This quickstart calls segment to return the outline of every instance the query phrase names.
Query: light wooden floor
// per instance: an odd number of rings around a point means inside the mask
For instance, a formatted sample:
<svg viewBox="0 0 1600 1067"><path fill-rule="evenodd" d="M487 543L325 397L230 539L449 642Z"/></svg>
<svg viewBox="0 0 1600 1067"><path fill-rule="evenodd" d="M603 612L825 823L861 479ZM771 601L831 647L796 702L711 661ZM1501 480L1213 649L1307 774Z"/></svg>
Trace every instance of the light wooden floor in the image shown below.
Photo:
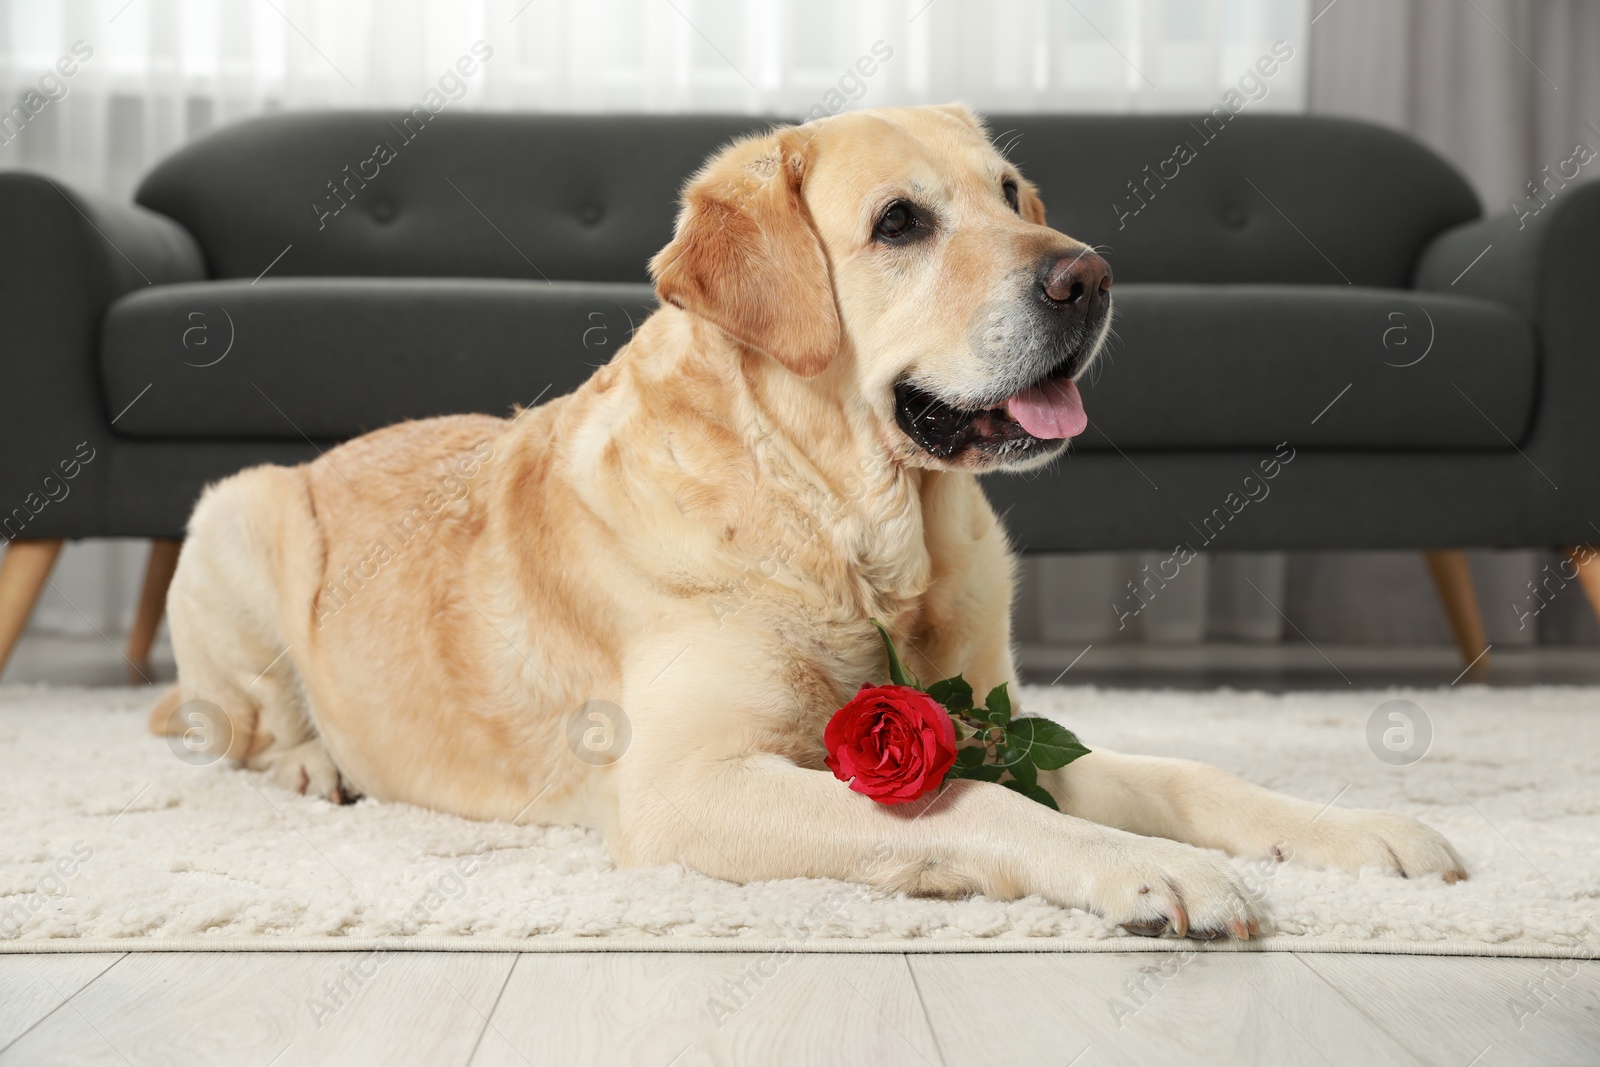
<svg viewBox="0 0 1600 1067"><path fill-rule="evenodd" d="M279 1067L301 1064L542 1065L850 1064L899 1065L1035 1064L1078 1067L1105 1064L1435 1064L1447 1067L1600 1063L1600 962L1334 955L1016 954L840 956L398 953L376 958L357 953L259 953L0 956L0 1064L214 1064Z"/></svg>

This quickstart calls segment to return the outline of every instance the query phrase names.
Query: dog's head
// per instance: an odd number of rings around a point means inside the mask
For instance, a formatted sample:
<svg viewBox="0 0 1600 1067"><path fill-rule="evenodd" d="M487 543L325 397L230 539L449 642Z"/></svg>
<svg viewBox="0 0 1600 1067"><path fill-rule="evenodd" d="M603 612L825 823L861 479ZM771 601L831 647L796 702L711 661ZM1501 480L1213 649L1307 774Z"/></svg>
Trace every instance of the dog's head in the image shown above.
<svg viewBox="0 0 1600 1067"><path fill-rule="evenodd" d="M1037 191L992 144L981 125L964 106L855 112L745 140L722 151L689 183L674 239L651 263L660 299L709 320L737 342L770 358L791 372L867 407L886 446L916 466L977 470L1029 467L1059 454L1088 421L1074 381L1097 354L1111 321L1111 268L1092 249L1048 227Z"/></svg>

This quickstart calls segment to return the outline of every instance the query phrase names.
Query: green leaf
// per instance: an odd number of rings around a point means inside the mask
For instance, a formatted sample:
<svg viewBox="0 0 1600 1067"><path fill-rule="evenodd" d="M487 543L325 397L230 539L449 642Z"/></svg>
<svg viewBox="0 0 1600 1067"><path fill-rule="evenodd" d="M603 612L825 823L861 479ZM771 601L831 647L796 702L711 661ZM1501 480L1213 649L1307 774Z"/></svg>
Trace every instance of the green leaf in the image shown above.
<svg viewBox="0 0 1600 1067"><path fill-rule="evenodd" d="M1037 768L1025 752L1016 746L1008 743L1000 752L1001 765L1010 772L1013 778L1027 785L1037 785Z"/></svg>
<svg viewBox="0 0 1600 1067"><path fill-rule="evenodd" d="M957 751L955 766L963 768L975 767L983 764L987 755L986 749L982 746L974 745L960 748Z"/></svg>
<svg viewBox="0 0 1600 1067"><path fill-rule="evenodd" d="M971 710L973 705L973 691L971 685L960 674L935 682L927 689L928 694L952 713L959 714Z"/></svg>
<svg viewBox="0 0 1600 1067"><path fill-rule="evenodd" d="M889 666L890 679L892 684L916 688L913 681L908 675L896 650L888 631L882 623L873 617L870 622L879 630L886 650Z"/></svg>
<svg viewBox="0 0 1600 1067"><path fill-rule="evenodd" d="M1041 787L1035 784L1031 785L1017 780L1009 780L1001 783L1003 786L1046 806L1056 811L1060 810L1052 795Z"/></svg>
<svg viewBox="0 0 1600 1067"><path fill-rule="evenodd" d="M990 691L986 700L986 713L984 717L997 725L1004 726L1010 722L1012 713L1012 707L1007 684L1003 683Z"/></svg>
<svg viewBox="0 0 1600 1067"><path fill-rule="evenodd" d="M967 779L998 783L1005 769L996 765L985 764L965 765L957 764L946 774L946 780L957 779Z"/></svg>
<svg viewBox="0 0 1600 1067"><path fill-rule="evenodd" d="M1024 718L1013 721L1006 726L1008 742L1040 769L1049 770L1061 768L1089 752L1071 731L1046 718Z"/></svg>

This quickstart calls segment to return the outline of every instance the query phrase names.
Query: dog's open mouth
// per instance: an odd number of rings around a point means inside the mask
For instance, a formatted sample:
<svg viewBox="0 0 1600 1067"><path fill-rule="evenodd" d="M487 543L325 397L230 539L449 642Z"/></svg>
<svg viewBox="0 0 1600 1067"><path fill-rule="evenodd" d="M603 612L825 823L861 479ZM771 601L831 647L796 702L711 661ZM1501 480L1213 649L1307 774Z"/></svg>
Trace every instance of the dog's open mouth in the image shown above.
<svg viewBox="0 0 1600 1067"><path fill-rule="evenodd" d="M1088 422L1080 393L1071 378L1069 366L1065 365L1021 391L999 403L979 408L957 407L904 381L896 386L896 418L901 430L935 458L946 459L973 447L994 456L1013 456L1036 452L1084 432Z"/></svg>

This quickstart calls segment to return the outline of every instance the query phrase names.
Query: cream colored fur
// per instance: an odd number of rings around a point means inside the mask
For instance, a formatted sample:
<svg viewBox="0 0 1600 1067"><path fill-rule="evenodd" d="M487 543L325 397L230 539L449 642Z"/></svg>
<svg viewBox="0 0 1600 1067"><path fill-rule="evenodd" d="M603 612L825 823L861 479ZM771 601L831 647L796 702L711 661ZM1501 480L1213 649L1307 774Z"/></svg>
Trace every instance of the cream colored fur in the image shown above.
<svg viewBox="0 0 1600 1067"><path fill-rule="evenodd" d="M195 510L168 603L183 702L210 701L224 711L227 754L295 789L404 801L479 819L579 823L600 829L621 863L681 863L735 881L827 875L925 894L1040 895L1141 929L1250 934L1257 905L1217 850L1355 869L1369 863L1415 875L1465 876L1449 844L1422 824L1396 816L1317 806L1268 792L1205 765L1097 752L1043 778L1064 814L987 783L956 781L930 800L887 808L849 790L822 767L824 722L863 681L883 679L882 649L868 619L884 619L924 679L963 671L979 690L1017 679L1008 642L1013 556L974 475L981 459L944 463L919 449L895 426L893 384L908 373L960 397L1007 375L966 343L974 314L1016 298L1042 254L1081 254L1083 246L1046 227L1038 198L960 107L854 113L736 143L691 182L675 240L652 265L664 303L620 354L574 393L507 419L472 416L407 423L358 438L301 467L249 469L208 489ZM888 197L913 194L938 205L940 235L910 257L872 243L874 215ZM607 763L573 744L594 723L628 739ZM1008 208L999 182L1019 182L1020 211Z"/></svg>

